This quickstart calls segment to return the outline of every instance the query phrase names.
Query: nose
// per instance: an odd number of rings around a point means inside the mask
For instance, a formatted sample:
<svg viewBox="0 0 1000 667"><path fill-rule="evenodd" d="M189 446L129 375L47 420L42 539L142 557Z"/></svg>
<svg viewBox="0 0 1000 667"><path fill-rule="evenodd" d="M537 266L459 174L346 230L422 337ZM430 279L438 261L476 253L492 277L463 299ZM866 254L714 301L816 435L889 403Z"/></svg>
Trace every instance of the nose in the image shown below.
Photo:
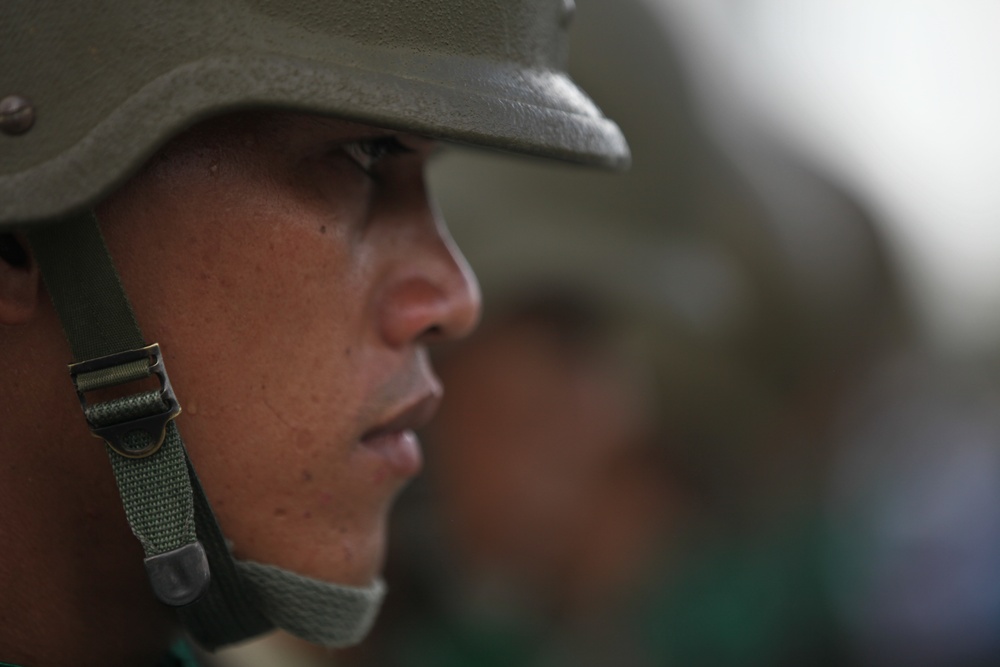
<svg viewBox="0 0 1000 667"><path fill-rule="evenodd" d="M474 329L479 320L481 308L481 294L475 275L452 238L430 197L424 192L421 219L415 222L416 230L405 235L409 242L400 246L400 258L392 274L382 300L380 322L382 337L391 346L398 347L413 343L430 343L456 339L466 336Z"/></svg>

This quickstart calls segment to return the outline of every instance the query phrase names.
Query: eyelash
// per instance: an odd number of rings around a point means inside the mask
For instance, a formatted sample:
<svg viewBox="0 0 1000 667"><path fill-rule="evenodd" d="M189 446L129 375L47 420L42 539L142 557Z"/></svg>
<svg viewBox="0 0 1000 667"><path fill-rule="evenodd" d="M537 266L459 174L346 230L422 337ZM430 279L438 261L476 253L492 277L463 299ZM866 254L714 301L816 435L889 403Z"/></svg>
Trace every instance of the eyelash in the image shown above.
<svg viewBox="0 0 1000 667"><path fill-rule="evenodd" d="M350 142L342 145L341 150L358 165L360 169L369 175L373 175L376 167L384 158L392 156L412 153L416 151L401 142L396 136L384 136Z"/></svg>

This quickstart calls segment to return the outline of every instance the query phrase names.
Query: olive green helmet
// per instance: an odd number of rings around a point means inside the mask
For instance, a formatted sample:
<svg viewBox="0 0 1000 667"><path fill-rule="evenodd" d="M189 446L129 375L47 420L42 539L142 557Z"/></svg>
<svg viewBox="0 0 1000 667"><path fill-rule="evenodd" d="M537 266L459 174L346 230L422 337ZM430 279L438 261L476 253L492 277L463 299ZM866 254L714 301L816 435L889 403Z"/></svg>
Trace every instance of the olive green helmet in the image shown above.
<svg viewBox="0 0 1000 667"><path fill-rule="evenodd" d="M336 2L329 0L223 0L188 2L89 0L74 2L12 0L0 6L0 226L54 218L95 203L121 183L166 140L199 119L249 107L285 109L334 116L466 143L609 167L625 167L630 153L621 132L563 72L574 0L372 0Z"/></svg>

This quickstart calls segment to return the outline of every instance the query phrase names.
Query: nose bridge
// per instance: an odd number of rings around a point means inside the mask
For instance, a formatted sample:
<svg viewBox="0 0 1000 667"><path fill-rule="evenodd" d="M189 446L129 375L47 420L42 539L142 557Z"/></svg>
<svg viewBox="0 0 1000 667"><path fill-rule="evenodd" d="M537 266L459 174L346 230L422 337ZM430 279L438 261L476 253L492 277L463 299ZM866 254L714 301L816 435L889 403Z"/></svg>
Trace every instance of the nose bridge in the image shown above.
<svg viewBox="0 0 1000 667"><path fill-rule="evenodd" d="M383 308L382 325L383 335L390 344L397 346L412 342L433 342L463 337L473 330L479 319L481 303L480 289L473 271L448 231L441 215L429 194L424 190L421 197L420 213L412 220L417 229L401 249L399 270L392 280Z"/></svg>

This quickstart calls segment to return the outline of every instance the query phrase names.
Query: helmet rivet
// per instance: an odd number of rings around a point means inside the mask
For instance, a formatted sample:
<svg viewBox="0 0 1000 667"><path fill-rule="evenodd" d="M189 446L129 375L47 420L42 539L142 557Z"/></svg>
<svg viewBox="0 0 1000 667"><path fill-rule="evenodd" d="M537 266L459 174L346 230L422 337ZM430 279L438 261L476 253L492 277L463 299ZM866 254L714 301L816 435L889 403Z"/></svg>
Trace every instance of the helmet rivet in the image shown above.
<svg viewBox="0 0 1000 667"><path fill-rule="evenodd" d="M575 15L576 9L575 0L563 0L561 14L559 23L561 27L568 28L572 21Z"/></svg>
<svg viewBox="0 0 1000 667"><path fill-rule="evenodd" d="M0 131L9 135L17 135L28 131L33 125L35 118L35 108L29 100L19 95L10 95L0 100Z"/></svg>

